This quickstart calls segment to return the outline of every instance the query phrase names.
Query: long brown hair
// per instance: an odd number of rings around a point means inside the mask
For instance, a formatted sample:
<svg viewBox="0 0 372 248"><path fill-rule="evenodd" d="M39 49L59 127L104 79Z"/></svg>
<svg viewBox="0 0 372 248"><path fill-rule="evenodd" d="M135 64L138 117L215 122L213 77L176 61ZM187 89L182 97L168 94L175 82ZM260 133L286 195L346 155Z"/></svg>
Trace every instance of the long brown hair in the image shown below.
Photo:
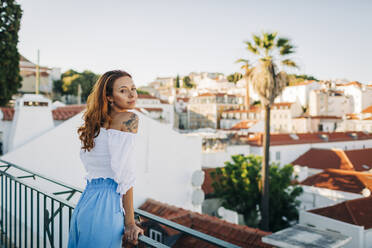
<svg viewBox="0 0 372 248"><path fill-rule="evenodd" d="M83 145L81 148L82 149L90 151L94 146L94 138L98 136L100 129L107 120L110 125L112 121L111 115L110 117L111 107L109 103L108 104L107 96L112 96L113 92L113 85L116 79L125 76L132 78L130 74L124 71L120 70L113 70L105 73L99 77L87 99L87 105L86 110L83 116L84 122L82 126L78 128L79 139L82 141Z"/></svg>

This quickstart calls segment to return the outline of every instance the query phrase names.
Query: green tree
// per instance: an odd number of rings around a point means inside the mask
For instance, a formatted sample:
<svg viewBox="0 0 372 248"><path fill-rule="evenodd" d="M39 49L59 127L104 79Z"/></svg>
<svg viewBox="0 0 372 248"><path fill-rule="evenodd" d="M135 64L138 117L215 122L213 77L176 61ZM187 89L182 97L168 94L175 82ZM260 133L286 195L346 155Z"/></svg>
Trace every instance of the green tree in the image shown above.
<svg viewBox="0 0 372 248"><path fill-rule="evenodd" d="M265 123L263 145L264 151L262 171L262 203L261 205L263 209L262 214L262 219L261 228L264 230L268 230L269 220L269 199L268 195L269 191L269 185L268 176L270 136L270 109L275 99L282 91L288 83L288 76L284 71L278 72L278 66L297 68L297 64L287 56L294 53L294 47L287 38L283 38L277 37L277 33L263 33L260 35L252 35L253 41L246 41L247 49L258 61L256 65L252 68L247 59L240 59L236 62L243 62L244 64L245 74L252 85L253 90L260 96L265 112Z"/></svg>
<svg viewBox="0 0 372 248"><path fill-rule="evenodd" d="M180 78L178 74L175 80L175 88L180 88Z"/></svg>
<svg viewBox="0 0 372 248"><path fill-rule="evenodd" d="M261 185L261 171L262 157L250 155L246 156L239 154L232 156L232 162L229 161L225 162L225 167L217 168L215 172L210 173L213 181L212 186L214 189L214 196L222 200L222 206L235 211L243 215L246 225L253 227L258 227L260 223L260 214L262 217L262 195L260 191ZM293 170L293 166L289 164L279 168L277 163L272 163L269 170L269 177L271 185L269 195L271 209L270 214L269 230L274 232L287 227L294 221L298 219L298 212L297 207L301 204L296 198L303 192L302 188L297 185L291 185L291 181Z"/></svg>
<svg viewBox="0 0 372 248"><path fill-rule="evenodd" d="M300 75L294 74L289 74L288 77L288 84L289 86L293 86L301 83L305 81L310 80L319 81L319 80L312 76L304 74Z"/></svg>
<svg viewBox="0 0 372 248"><path fill-rule="evenodd" d="M137 89L137 94L149 95L151 94L147 91L139 89Z"/></svg>
<svg viewBox="0 0 372 248"><path fill-rule="evenodd" d="M12 95L17 93L18 89L22 86L21 83L22 78L20 75L19 63L20 59L20 55L17 48L18 40L18 34L20 27L20 23L22 15L22 10L19 4L17 4L15 0L2 0L0 3L0 106L4 106L12 99Z"/></svg>
<svg viewBox="0 0 372 248"><path fill-rule="evenodd" d="M231 74L227 76L227 80L230 82L236 83L244 76L240 73L236 72L236 73Z"/></svg>
<svg viewBox="0 0 372 248"><path fill-rule="evenodd" d="M186 88L191 88L193 87L193 83L192 85L191 80L189 76L185 76L184 78L183 76L183 87Z"/></svg>
<svg viewBox="0 0 372 248"><path fill-rule="evenodd" d="M87 98L91 92L94 85L98 79L99 75L92 72L88 70L81 72L82 73L72 70L68 70L62 74L61 79L54 82L54 87L55 92L59 93L62 95L73 95L77 96L78 92L78 86L80 83L82 91L81 98L82 102L86 102Z"/></svg>

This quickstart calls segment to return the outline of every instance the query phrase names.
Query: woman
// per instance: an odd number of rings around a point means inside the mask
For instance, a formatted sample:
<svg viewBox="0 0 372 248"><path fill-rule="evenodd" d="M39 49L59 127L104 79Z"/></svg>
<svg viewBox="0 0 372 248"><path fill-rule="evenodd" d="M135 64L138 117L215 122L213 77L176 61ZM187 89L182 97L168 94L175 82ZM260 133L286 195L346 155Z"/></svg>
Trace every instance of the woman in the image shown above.
<svg viewBox="0 0 372 248"><path fill-rule="evenodd" d="M143 230L137 226L134 219L133 196L133 187L135 183L135 161L133 153L138 126L138 116L129 110L134 108L137 97L137 93L130 74L124 71L117 70L106 72L99 78L87 100L87 108L84 114L84 124L78 129L79 137L82 143L80 157L87 172L85 177L87 184L75 208L71 218L68 244L69 248L82 247L118 248L122 246L122 240L124 232L124 239L136 245L139 233L144 234Z"/></svg>

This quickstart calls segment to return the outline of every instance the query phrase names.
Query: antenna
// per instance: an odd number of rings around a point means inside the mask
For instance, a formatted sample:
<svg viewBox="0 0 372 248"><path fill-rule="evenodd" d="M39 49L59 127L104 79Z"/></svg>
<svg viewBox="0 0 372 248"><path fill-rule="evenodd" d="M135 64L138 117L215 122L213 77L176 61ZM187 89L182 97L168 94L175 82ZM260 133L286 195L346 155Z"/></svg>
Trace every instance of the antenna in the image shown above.
<svg viewBox="0 0 372 248"><path fill-rule="evenodd" d="M34 93L39 94L39 90L40 78L39 68L40 58L40 52L38 48L37 53L37 57L36 72L36 80L35 84L36 82L35 90L36 92Z"/></svg>

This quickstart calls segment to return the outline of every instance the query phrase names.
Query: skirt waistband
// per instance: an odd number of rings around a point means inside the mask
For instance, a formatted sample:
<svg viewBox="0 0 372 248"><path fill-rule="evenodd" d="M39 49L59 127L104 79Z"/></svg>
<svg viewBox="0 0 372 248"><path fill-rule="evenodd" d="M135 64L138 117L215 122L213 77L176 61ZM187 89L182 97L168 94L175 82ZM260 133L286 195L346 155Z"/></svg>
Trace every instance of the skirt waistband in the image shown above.
<svg viewBox="0 0 372 248"><path fill-rule="evenodd" d="M101 178L94 178L90 180L86 180L87 182L86 189L97 188L110 188L116 190L118 184L111 178L105 178L99 177Z"/></svg>

